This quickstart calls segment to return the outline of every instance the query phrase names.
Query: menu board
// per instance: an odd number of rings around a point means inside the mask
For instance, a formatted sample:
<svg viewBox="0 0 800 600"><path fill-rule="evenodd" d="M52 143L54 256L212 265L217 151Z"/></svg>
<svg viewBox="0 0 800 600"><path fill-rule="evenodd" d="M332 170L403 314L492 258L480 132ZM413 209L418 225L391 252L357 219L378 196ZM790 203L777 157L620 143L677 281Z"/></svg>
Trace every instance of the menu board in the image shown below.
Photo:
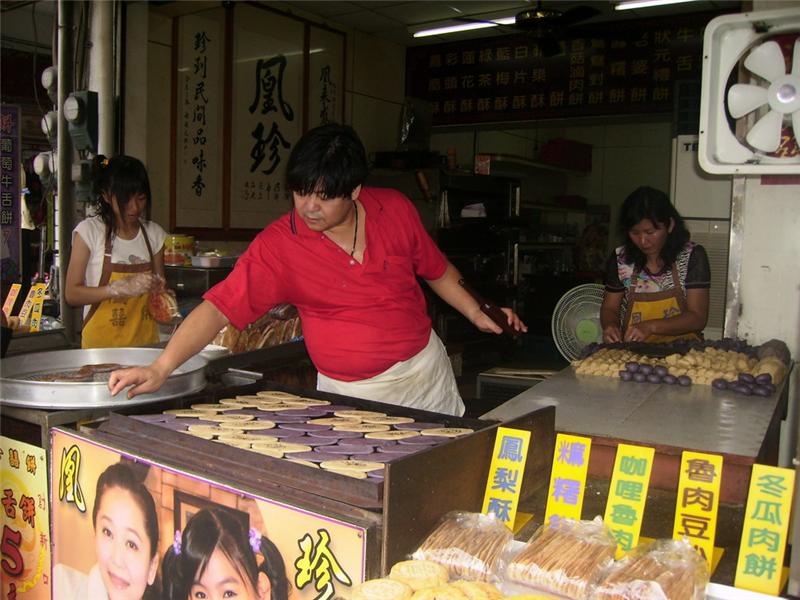
<svg viewBox="0 0 800 600"><path fill-rule="evenodd" d="M509 35L436 45L408 48L406 86L408 95L431 102L434 125L462 124L615 114L673 112L675 82L687 80L699 81L701 76L703 35L706 22L718 14L701 13L666 19L635 20L587 28L572 28L558 38L559 52L552 56L544 54L543 45L535 35Z"/></svg>

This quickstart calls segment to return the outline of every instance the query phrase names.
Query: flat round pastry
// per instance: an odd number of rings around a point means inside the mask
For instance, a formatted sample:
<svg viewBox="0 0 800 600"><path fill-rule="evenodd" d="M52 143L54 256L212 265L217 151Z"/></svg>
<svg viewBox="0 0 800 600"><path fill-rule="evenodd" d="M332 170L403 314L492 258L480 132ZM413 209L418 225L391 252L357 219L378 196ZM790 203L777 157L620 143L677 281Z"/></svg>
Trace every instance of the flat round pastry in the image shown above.
<svg viewBox="0 0 800 600"><path fill-rule="evenodd" d="M382 463L381 463L350 459L348 460L340 460L326 461L322 462L321 466L326 469L351 470L366 472L372 470L384 468Z"/></svg>
<svg viewBox="0 0 800 600"><path fill-rule="evenodd" d="M211 414L203 417L204 419L221 423L224 422L240 422L240 423L254 420L254 415L240 415L218 414Z"/></svg>
<svg viewBox="0 0 800 600"><path fill-rule="evenodd" d="M242 433L238 435L242 435L249 439L250 443L261 442L269 442L280 441L280 438L274 436L266 435L261 435L268 433L265 431L255 431L253 432Z"/></svg>
<svg viewBox="0 0 800 600"><path fill-rule="evenodd" d="M399 457L402 456L407 456L421 451L424 447L409 445L401 445L397 444L399 445L386 448L381 447L377 447L376 450L381 453L391 454L391 455Z"/></svg>
<svg viewBox="0 0 800 600"><path fill-rule="evenodd" d="M410 417L388 416L384 416L380 417L365 417L361 420L366 423L388 425L406 424L413 423L414 419Z"/></svg>
<svg viewBox="0 0 800 600"><path fill-rule="evenodd" d="M244 395L239 397L219 399L219 403L227 406L247 408L255 408L255 403L250 400L245 399Z"/></svg>
<svg viewBox="0 0 800 600"><path fill-rule="evenodd" d="M265 413L263 413L254 408L240 408L231 406L229 410L224 411L224 414L233 415L249 415L257 418Z"/></svg>
<svg viewBox="0 0 800 600"><path fill-rule="evenodd" d="M281 450L270 448L266 448L256 447L259 445L255 444L251 446L250 451L269 456L276 458L283 458L284 454Z"/></svg>
<svg viewBox="0 0 800 600"><path fill-rule="evenodd" d="M191 408L195 410L205 410L215 412L234 410L231 406L219 403L199 403L197 404L192 404Z"/></svg>
<svg viewBox="0 0 800 600"><path fill-rule="evenodd" d="M257 407L262 410L273 412L281 412L295 410L303 408L302 405L296 404L298 403L281 401L276 403L259 403Z"/></svg>
<svg viewBox="0 0 800 600"><path fill-rule="evenodd" d="M323 408L307 407L305 408L295 409L284 411L282 414L289 416L296 416L310 418L316 418L323 417L329 414L328 410Z"/></svg>
<svg viewBox="0 0 800 600"><path fill-rule="evenodd" d="M312 437L310 436L305 435L301 436L286 438L281 438L290 441L293 443L301 443L312 447L313 448L319 447L324 450L325 447L337 444L338 440L331 438Z"/></svg>
<svg viewBox="0 0 800 600"><path fill-rule="evenodd" d="M294 458L286 458L287 461L303 465L309 467L318 469L319 467L318 465L311 461ZM296 454L291 456L297 456Z"/></svg>
<svg viewBox="0 0 800 600"><path fill-rule="evenodd" d="M419 431L427 429L439 428L443 427L441 423L418 422L409 423L397 424L394 428L401 430L417 430Z"/></svg>
<svg viewBox="0 0 800 600"><path fill-rule="evenodd" d="M188 430L193 433L207 433L212 435L216 435L226 432L222 428L216 425L201 425L189 425Z"/></svg>
<svg viewBox="0 0 800 600"><path fill-rule="evenodd" d="M421 431L421 435L431 436L454 437L462 436L474 432L474 430L469 428L443 427L444 428L432 429L426 429Z"/></svg>
<svg viewBox="0 0 800 600"><path fill-rule="evenodd" d="M367 580L354 588L351 596L351 600L410 600L413 592L411 588L405 583L386 578Z"/></svg>
<svg viewBox="0 0 800 600"><path fill-rule="evenodd" d="M302 423L283 423L279 424L279 428L283 429L292 430L305 433L306 432L327 430L331 428L331 426L317 423L312 423L304 422Z"/></svg>
<svg viewBox="0 0 800 600"><path fill-rule="evenodd" d="M296 399L292 399L293 402L302 403L309 407L325 407L329 410L330 405L331 405L330 401L319 399L304 397L299 397Z"/></svg>
<svg viewBox="0 0 800 600"><path fill-rule="evenodd" d="M198 418L216 414L215 412L211 411L204 411L192 409L168 409L162 412L166 414L174 415L176 417Z"/></svg>
<svg viewBox="0 0 800 600"><path fill-rule="evenodd" d="M419 435L417 436L398 440L398 444L425 446L431 446L448 441L452 438L441 436L429 436Z"/></svg>
<svg viewBox="0 0 800 600"><path fill-rule="evenodd" d="M260 420L256 421L248 421L242 422L236 421L228 422L228 421L219 423L222 429L230 429L242 431L246 431L265 430L275 428L275 423L267 420Z"/></svg>
<svg viewBox="0 0 800 600"><path fill-rule="evenodd" d="M238 395L234 397L236 398L234 399L247 402L253 402L262 400L262 398L256 395ZM219 401L222 403L222 400Z"/></svg>
<svg viewBox="0 0 800 600"><path fill-rule="evenodd" d="M420 432L407 430L405 431L391 430L389 431L365 433L365 438L381 440L402 440L408 438L416 437L420 436Z"/></svg>
<svg viewBox="0 0 800 600"><path fill-rule="evenodd" d="M311 451L311 447L305 445L288 443L280 441L273 442L271 441L255 441L252 445L252 449L271 449L285 453L306 452Z"/></svg>
<svg viewBox="0 0 800 600"><path fill-rule="evenodd" d="M363 423L356 424L342 424L333 426L335 431L347 431L363 433L386 431L390 431L390 426L386 425L375 425Z"/></svg>
<svg viewBox="0 0 800 600"><path fill-rule="evenodd" d="M308 423L315 424L335 426L337 425L356 424L360 424L361 422L359 419L342 417L326 417L322 418L317 418L308 420Z"/></svg>
<svg viewBox="0 0 800 600"><path fill-rule="evenodd" d="M301 396L287 392L276 390L263 390L261 391L257 391L255 395L262 399L278 399L282 400L297 399L301 398Z"/></svg>
<svg viewBox="0 0 800 600"><path fill-rule="evenodd" d="M351 409L347 410L340 410L334 411L334 415L338 417L354 417L360 419L367 417L384 417L388 416L384 413L373 411L362 410L356 409Z"/></svg>
<svg viewBox="0 0 800 600"><path fill-rule="evenodd" d="M503 593L490 583L481 581L476 581L458 580L448 584L457 588L470 600L500 600L504 597Z"/></svg>
<svg viewBox="0 0 800 600"><path fill-rule="evenodd" d="M374 452L373 446L351 445L340 443L341 444L324 447L321 449L323 451L340 455L346 455L353 456L357 455L370 454Z"/></svg>
<svg viewBox="0 0 800 600"><path fill-rule="evenodd" d="M308 418L296 416L284 416L284 414L280 412L269 413L261 412L256 417L257 420L268 420L277 424L288 423L306 423Z"/></svg>
<svg viewBox="0 0 800 600"><path fill-rule="evenodd" d="M301 459L315 463L319 463L327 461L334 461L341 460L341 456L333 453L329 453L322 449L321 451L317 450L306 452L296 453L292 453L292 458Z"/></svg>
<svg viewBox="0 0 800 600"><path fill-rule="evenodd" d="M366 479L367 475L365 472L346 469L335 469L329 468L325 469L320 463L320 466L329 472L335 473L349 477L353 478L362 479Z"/></svg>
<svg viewBox="0 0 800 600"><path fill-rule="evenodd" d="M389 574L389 578L405 583L411 587L415 592L427 588L435 588L443 585L447 583L449 576L447 568L439 564L432 561L422 560L408 560L399 562L392 566ZM431 598L437 598L436 595Z"/></svg>
<svg viewBox="0 0 800 600"><path fill-rule="evenodd" d="M356 432L336 431L329 429L330 430L308 432L308 435L314 437L341 439L350 439L361 438L363 434Z"/></svg>
<svg viewBox="0 0 800 600"><path fill-rule="evenodd" d="M248 431L248 433L255 436L262 435L280 439L286 438L297 437L299 432L295 431L276 428L272 428L267 430L252 430Z"/></svg>
<svg viewBox="0 0 800 600"><path fill-rule="evenodd" d="M412 600L467 600L467 596L462 593L458 588L446 584L432 587L428 587L415 591L412 597Z"/></svg>
<svg viewBox="0 0 800 600"><path fill-rule="evenodd" d="M254 438L244 433L236 432L222 432L217 435L217 439L220 440L235 441L244 442L248 443L248 445L254 441L258 441L258 438L254 439Z"/></svg>

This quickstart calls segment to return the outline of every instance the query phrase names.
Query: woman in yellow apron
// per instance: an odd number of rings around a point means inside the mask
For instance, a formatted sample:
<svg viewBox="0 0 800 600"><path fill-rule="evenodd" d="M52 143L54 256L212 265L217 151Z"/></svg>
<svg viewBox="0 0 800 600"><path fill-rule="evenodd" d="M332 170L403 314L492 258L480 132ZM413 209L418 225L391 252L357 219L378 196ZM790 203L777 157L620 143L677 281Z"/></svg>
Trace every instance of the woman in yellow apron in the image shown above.
<svg viewBox="0 0 800 600"><path fill-rule="evenodd" d="M93 162L93 190L95 194L95 215L80 222L74 231L65 289L66 301L73 306L85 306L82 348L142 346L157 343L159 339L157 325L148 312L148 292L162 290L164 285L163 251L166 234L158 224L143 219L151 201L149 179L144 165L136 158L121 155L108 159L98 155Z"/></svg>
<svg viewBox="0 0 800 600"><path fill-rule="evenodd" d="M664 193L649 187L640 187L627 197L620 210L619 222L621 231L625 231L625 243L614 250L607 264L604 298L601 309L601 322L604 342L609 343L624 341L663 343L679 340L700 340L708 318L710 271L707 255L703 247L689 240L690 236L683 219Z"/></svg>

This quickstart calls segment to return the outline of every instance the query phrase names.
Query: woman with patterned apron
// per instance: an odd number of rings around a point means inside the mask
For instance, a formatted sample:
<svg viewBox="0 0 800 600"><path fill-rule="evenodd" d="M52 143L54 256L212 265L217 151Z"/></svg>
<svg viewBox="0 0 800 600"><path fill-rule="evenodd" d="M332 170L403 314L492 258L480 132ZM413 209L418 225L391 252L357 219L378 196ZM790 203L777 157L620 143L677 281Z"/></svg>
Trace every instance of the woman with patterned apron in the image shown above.
<svg viewBox="0 0 800 600"><path fill-rule="evenodd" d="M163 290L163 246L166 234L159 225L141 219L150 202L149 180L144 165L134 157L118 156L108 160L96 157L93 174L96 197L95 206L97 214L80 222L75 229L65 288L67 302L74 306L85 305L82 348L142 346L159 342L158 327L148 311L148 292Z"/></svg>
<svg viewBox="0 0 800 600"><path fill-rule="evenodd" d="M625 243L614 250L608 261L604 297L601 309L601 320L604 342L609 343L624 341L663 343L679 340L699 340L707 321L710 283L710 270L706 253L701 245L689 241L689 233L682 218L664 193L649 187L640 187L627 197L620 211L620 229L625 232Z"/></svg>

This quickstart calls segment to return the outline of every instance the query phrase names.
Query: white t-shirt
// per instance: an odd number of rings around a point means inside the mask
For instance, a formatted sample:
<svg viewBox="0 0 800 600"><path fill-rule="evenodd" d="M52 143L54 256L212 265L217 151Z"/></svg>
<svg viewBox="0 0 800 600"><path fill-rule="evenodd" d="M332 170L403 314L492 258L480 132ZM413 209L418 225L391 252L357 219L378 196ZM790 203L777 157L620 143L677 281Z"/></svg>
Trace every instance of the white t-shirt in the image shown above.
<svg viewBox="0 0 800 600"><path fill-rule="evenodd" d="M85 285L92 287L98 286L102 272L106 234L106 226L100 215L82 220L75 228L73 235L80 235L82 239L90 249L90 257L87 265L85 277ZM115 237L112 248L112 263L133 264L150 263L150 258L141 229L133 240L126 240ZM157 254L163 247L166 237L166 233L160 225L153 221L139 221L146 231L153 255ZM84 315L89 312L90 306L85 306Z"/></svg>

